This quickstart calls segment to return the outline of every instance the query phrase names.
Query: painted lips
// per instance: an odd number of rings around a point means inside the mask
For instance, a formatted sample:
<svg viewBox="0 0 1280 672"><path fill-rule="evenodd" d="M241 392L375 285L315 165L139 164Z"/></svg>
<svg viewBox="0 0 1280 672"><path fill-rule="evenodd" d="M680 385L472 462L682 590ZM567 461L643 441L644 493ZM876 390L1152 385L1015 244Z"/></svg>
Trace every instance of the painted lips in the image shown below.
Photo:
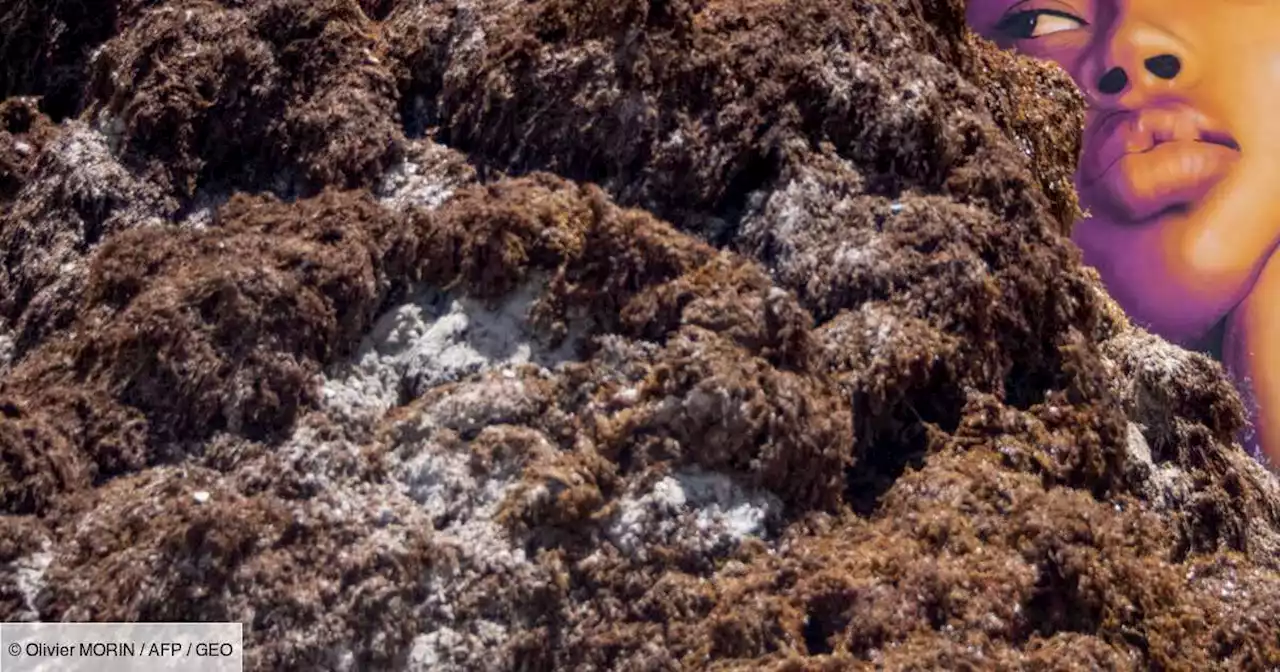
<svg viewBox="0 0 1280 672"><path fill-rule="evenodd" d="M1105 205L1132 221L1145 220L1177 207L1184 207L1198 200L1221 179L1239 157L1239 146L1232 137L1204 115L1186 106L1179 105L1102 113L1086 131L1085 152L1080 164L1079 189L1091 206Z"/></svg>

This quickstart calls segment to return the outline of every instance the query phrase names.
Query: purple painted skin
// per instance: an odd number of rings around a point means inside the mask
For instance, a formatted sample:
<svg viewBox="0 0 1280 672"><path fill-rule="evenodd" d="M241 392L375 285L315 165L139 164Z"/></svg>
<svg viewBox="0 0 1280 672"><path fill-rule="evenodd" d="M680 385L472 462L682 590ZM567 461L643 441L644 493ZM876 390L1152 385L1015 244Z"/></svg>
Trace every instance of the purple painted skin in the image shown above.
<svg viewBox="0 0 1280 672"><path fill-rule="evenodd" d="M1229 0L970 0L967 15L972 29L1003 47L1057 63L1070 73L1088 101L1083 148L1076 178L1077 191L1090 216L1077 223L1072 234L1087 263L1097 268L1109 292L1136 323L1184 347L1220 353L1245 400L1253 427L1240 440L1253 455L1280 465L1280 422L1266 422L1280 415L1280 277L1280 262L1269 263L1280 241L1280 132L1271 110L1280 109L1280 2Z"/></svg>
<svg viewBox="0 0 1280 672"><path fill-rule="evenodd" d="M1097 226L1076 226L1071 238L1083 250L1085 263L1097 268L1113 298L1124 308L1132 321L1176 344L1193 349L1209 346L1207 332L1222 316L1221 302L1210 300L1198 300L1158 281L1165 273L1163 254L1158 250L1158 235L1147 227L1122 227L1112 225L1108 222ZM1104 250L1124 250L1128 253L1122 258L1109 254ZM1158 300L1150 300L1157 294Z"/></svg>

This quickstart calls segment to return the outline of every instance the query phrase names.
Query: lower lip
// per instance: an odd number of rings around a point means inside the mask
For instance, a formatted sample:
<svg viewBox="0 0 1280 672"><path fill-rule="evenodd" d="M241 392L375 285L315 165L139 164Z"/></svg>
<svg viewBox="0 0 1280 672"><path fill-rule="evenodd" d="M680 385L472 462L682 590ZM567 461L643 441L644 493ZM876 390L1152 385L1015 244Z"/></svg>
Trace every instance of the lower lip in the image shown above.
<svg viewBox="0 0 1280 672"><path fill-rule="evenodd" d="M1130 218L1142 219L1175 206L1191 204L1197 201L1220 180L1239 158L1239 152L1225 145L1196 141L1176 141L1161 144L1147 151L1124 156L1103 173L1091 186L1091 190L1099 191L1125 210Z"/></svg>

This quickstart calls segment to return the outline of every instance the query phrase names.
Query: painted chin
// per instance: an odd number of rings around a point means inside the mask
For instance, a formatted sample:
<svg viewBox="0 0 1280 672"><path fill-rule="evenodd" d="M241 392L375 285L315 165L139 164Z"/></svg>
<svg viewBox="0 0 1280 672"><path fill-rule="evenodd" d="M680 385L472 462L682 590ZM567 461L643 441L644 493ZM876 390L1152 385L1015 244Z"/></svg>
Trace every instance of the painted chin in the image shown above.
<svg viewBox="0 0 1280 672"><path fill-rule="evenodd" d="M1087 187L1081 189L1081 197L1087 207L1112 220L1140 223L1192 209L1215 186L1223 179L1239 160L1240 151L1233 141L1186 140L1165 142L1145 151L1128 154L1117 161Z"/></svg>

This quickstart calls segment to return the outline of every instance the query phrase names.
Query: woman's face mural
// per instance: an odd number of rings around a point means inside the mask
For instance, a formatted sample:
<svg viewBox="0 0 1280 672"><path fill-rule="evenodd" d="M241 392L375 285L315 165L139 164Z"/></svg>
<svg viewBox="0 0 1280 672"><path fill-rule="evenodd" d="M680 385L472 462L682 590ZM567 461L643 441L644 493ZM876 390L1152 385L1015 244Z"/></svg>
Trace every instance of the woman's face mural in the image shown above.
<svg viewBox="0 0 1280 672"><path fill-rule="evenodd" d="M1249 402L1255 430L1244 441L1280 466L1280 261L1269 263L1280 241L1280 9L1278 0L969 0L968 21L974 30L1005 48L1061 64L1073 77L1089 104L1076 185L1089 217L1078 222L1072 236L1116 299L1137 322L1172 341L1220 355Z"/></svg>

